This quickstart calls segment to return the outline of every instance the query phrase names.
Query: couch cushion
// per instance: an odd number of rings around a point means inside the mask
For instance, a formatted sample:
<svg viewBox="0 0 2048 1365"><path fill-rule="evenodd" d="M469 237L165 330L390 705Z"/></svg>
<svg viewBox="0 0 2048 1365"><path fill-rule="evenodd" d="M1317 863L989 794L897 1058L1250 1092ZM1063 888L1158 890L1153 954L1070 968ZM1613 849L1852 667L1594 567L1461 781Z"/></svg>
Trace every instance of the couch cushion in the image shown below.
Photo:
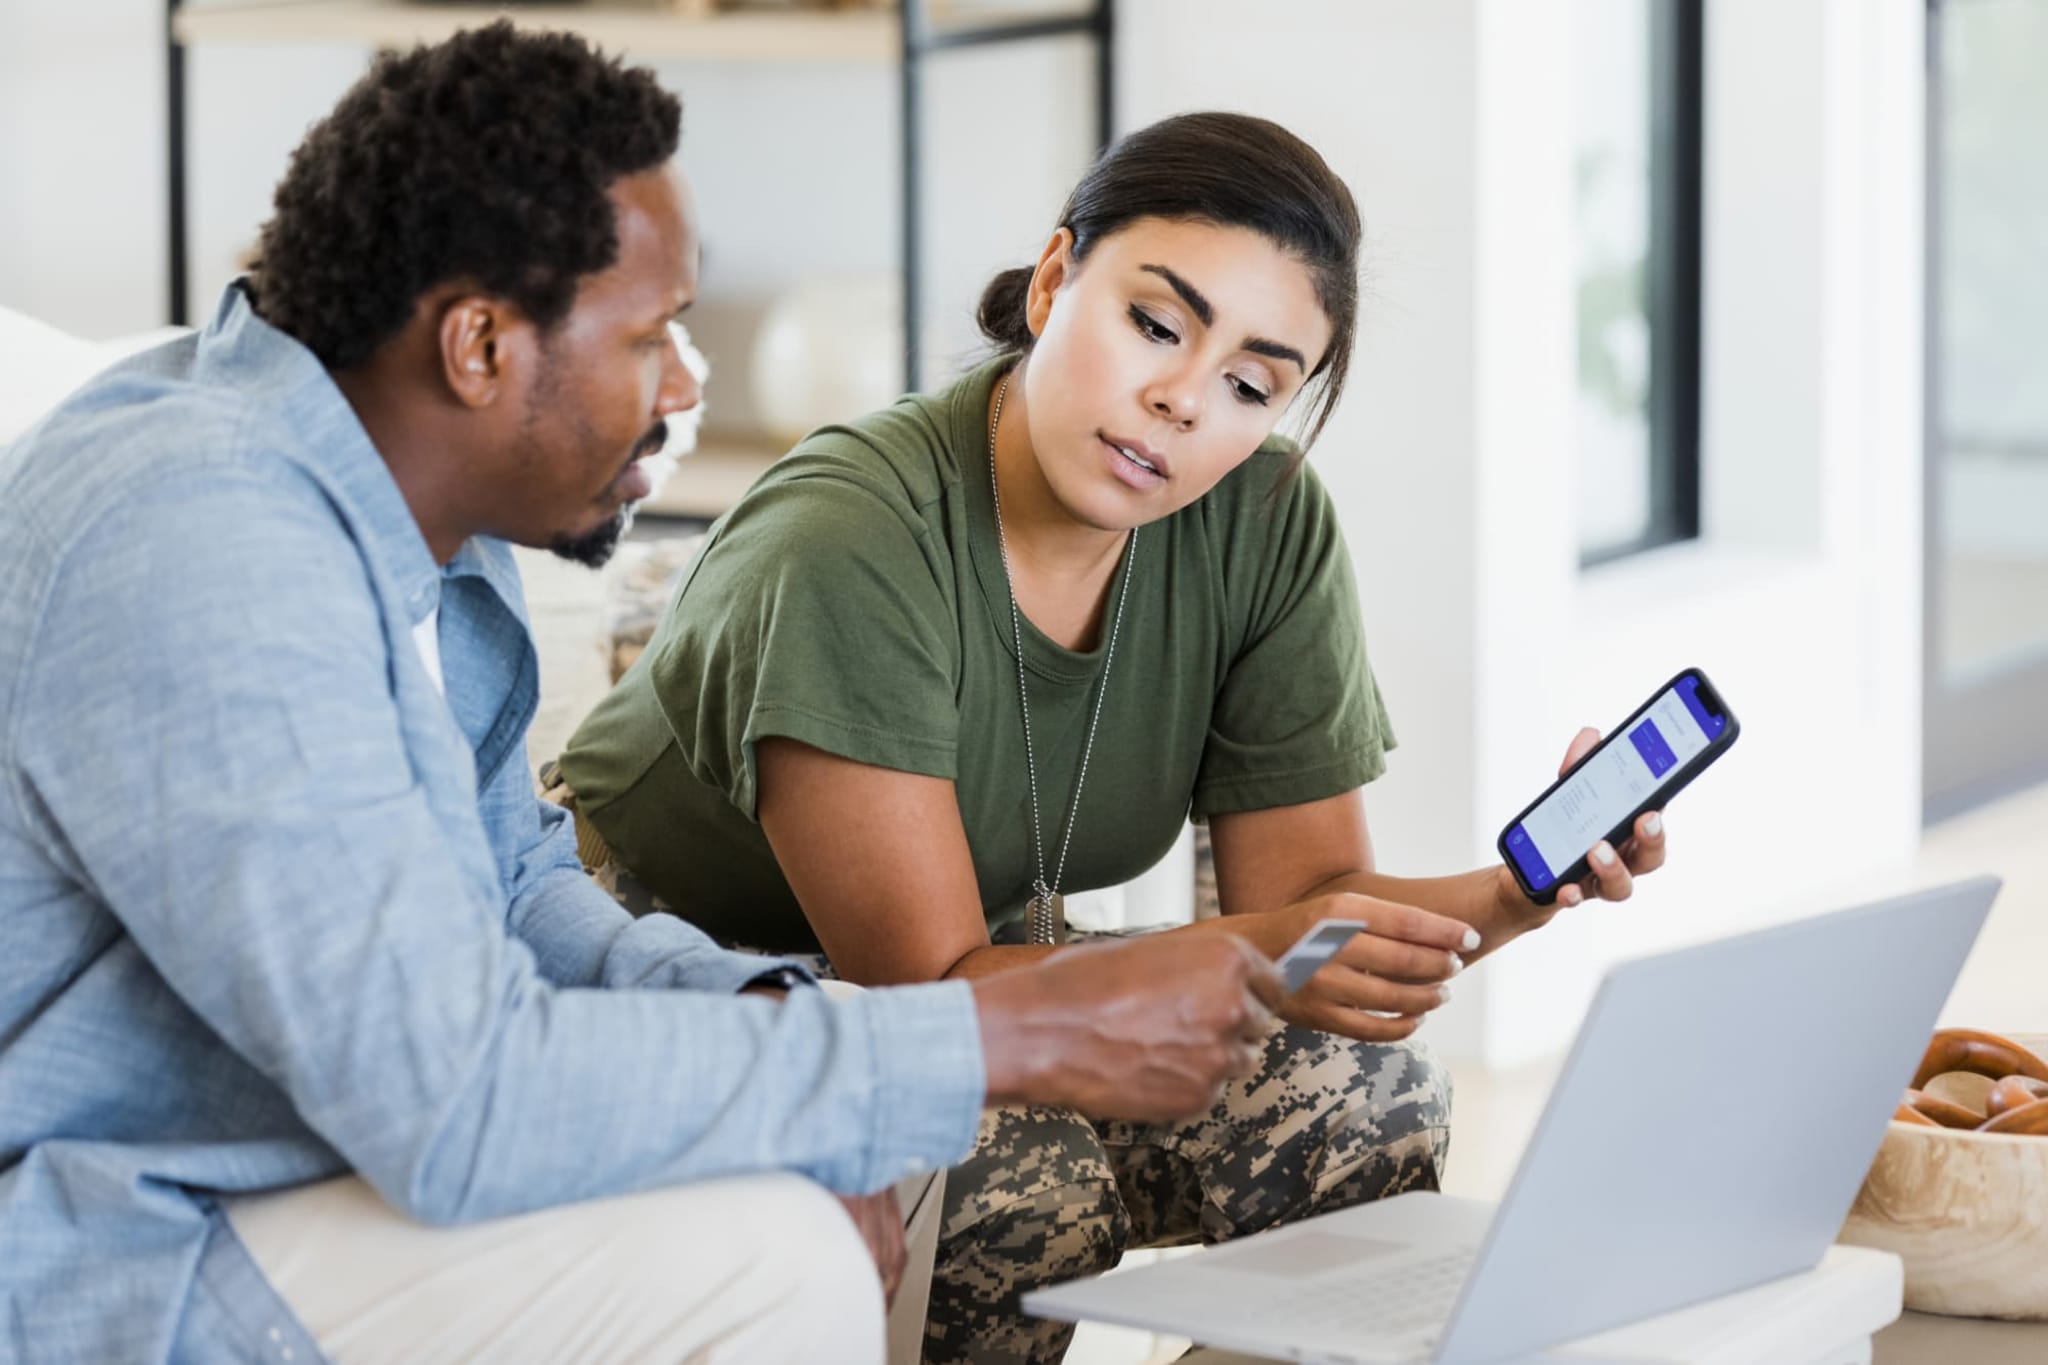
<svg viewBox="0 0 2048 1365"><path fill-rule="evenodd" d="M87 380L122 357L182 333L185 329L161 329L109 342L91 343L28 315L0 308L0 371L7 379L0 387L0 444L14 440Z"/></svg>

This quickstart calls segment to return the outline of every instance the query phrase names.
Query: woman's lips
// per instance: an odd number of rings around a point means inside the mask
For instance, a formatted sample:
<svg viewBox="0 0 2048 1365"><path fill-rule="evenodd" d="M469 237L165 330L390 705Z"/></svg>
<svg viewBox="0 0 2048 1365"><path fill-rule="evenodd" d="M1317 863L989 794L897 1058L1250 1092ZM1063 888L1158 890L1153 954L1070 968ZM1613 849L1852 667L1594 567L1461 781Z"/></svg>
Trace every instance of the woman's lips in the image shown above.
<svg viewBox="0 0 2048 1365"><path fill-rule="evenodd" d="M1098 444L1113 475L1133 489L1143 492L1149 492L1163 485L1167 481L1163 475L1136 462L1124 453L1121 447L1104 437L1098 437Z"/></svg>

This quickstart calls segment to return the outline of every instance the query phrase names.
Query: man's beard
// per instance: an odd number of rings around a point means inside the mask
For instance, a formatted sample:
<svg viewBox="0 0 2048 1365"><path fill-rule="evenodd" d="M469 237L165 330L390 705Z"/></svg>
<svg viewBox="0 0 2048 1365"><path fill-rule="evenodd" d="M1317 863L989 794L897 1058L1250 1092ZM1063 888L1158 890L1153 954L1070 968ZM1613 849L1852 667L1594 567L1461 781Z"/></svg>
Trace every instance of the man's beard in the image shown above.
<svg viewBox="0 0 2048 1365"><path fill-rule="evenodd" d="M548 545L549 553L593 569L602 568L610 559L631 523L631 507L622 507L605 522L593 530L576 536L559 536Z"/></svg>
<svg viewBox="0 0 2048 1365"><path fill-rule="evenodd" d="M560 535L548 544L549 551L558 557L595 569L602 568L609 560L632 523L637 504L628 503L620 507L603 523L589 532L574 536ZM666 420L658 420L638 444L628 465L658 453L667 442L668 428Z"/></svg>

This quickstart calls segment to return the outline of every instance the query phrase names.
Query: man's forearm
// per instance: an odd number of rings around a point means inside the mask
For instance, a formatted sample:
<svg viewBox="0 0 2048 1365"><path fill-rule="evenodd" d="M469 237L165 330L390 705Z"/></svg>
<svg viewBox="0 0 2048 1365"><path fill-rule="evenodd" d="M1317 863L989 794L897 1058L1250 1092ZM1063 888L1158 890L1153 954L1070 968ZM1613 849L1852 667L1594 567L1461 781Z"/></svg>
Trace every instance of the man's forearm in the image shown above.
<svg viewBox="0 0 2048 1365"><path fill-rule="evenodd" d="M1094 1116L1157 1120L1191 1116L1213 1105L1221 1079L1253 1073L1279 996L1279 979L1271 964L1247 945L1224 944L1220 934L1149 934L1123 943L1061 952L1045 947L1008 950L1052 959L1021 970L995 972L970 986L979 1022L987 1103L1025 1103L1069 1107Z"/></svg>

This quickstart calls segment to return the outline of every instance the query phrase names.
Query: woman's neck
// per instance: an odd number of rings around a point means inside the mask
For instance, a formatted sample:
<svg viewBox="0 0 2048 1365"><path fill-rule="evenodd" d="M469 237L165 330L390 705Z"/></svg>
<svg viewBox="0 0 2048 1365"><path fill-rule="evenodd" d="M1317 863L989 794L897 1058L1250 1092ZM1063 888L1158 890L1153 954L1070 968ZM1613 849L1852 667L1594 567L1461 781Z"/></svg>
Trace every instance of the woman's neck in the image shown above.
<svg viewBox="0 0 2048 1365"><path fill-rule="evenodd" d="M1045 634L1072 649L1091 649L1099 634L1104 602L1130 532L1104 529L1079 521L1062 505L1047 480L1030 440L1021 364L1010 376L1006 390L998 383L1002 399L1001 420L995 437L994 470L1012 586L1021 612ZM990 412L995 413L995 394L991 395Z"/></svg>

